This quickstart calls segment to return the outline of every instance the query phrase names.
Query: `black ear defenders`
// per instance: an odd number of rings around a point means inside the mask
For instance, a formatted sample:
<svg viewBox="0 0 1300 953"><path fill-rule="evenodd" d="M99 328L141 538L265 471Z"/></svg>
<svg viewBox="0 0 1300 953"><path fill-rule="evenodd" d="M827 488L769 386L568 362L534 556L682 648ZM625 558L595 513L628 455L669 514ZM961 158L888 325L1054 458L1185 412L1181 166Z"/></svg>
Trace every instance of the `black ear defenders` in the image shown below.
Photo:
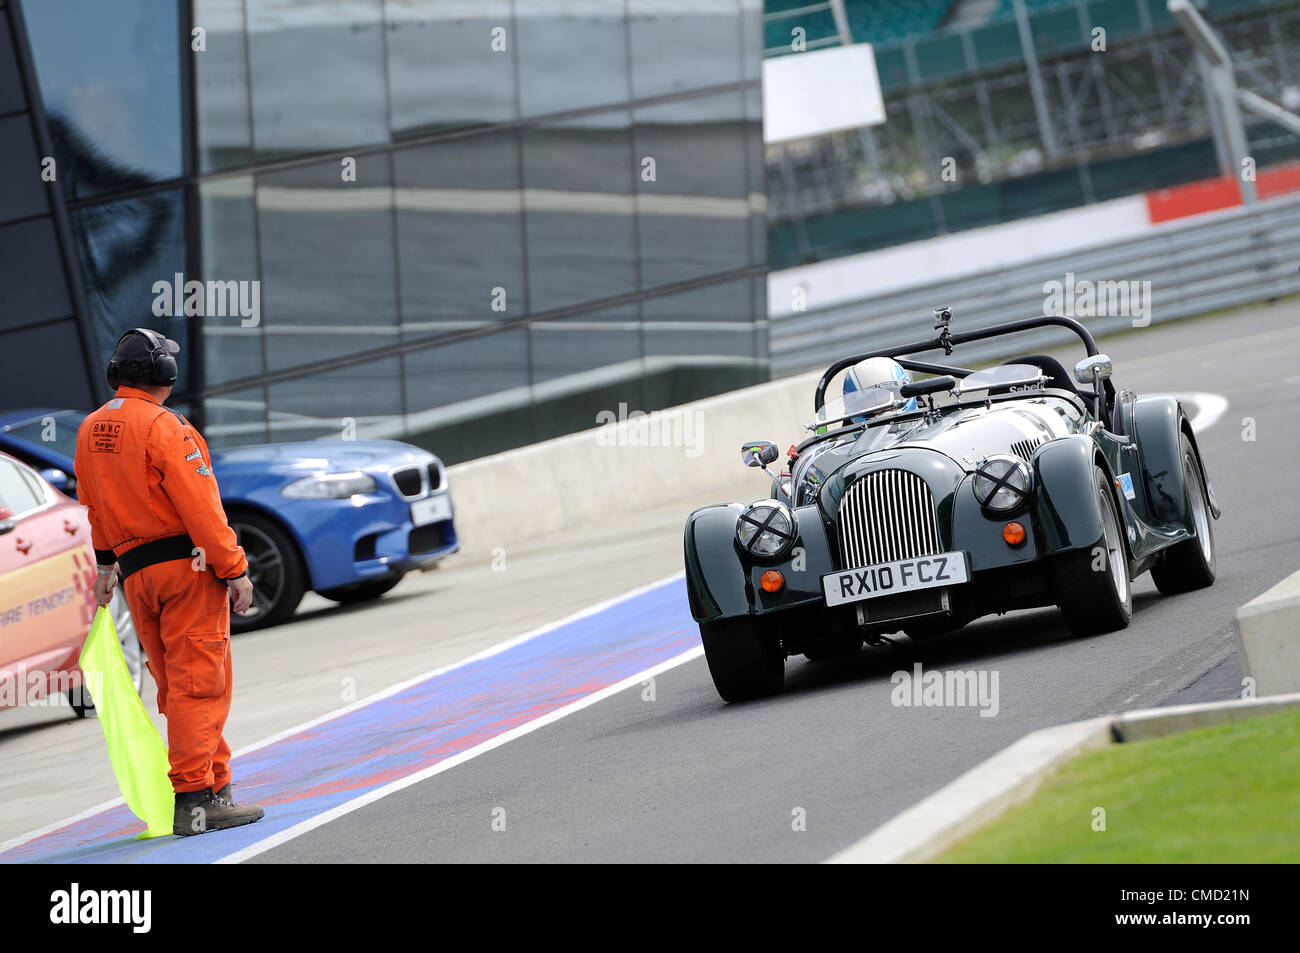
<svg viewBox="0 0 1300 953"><path fill-rule="evenodd" d="M115 346L113 356L106 368L107 383L115 391L121 384L120 370L116 352L124 340L134 334L144 337L149 345L150 384L156 386L171 386L177 378L177 364L174 356L167 348L167 339L156 331L146 328L135 328L122 335Z"/></svg>

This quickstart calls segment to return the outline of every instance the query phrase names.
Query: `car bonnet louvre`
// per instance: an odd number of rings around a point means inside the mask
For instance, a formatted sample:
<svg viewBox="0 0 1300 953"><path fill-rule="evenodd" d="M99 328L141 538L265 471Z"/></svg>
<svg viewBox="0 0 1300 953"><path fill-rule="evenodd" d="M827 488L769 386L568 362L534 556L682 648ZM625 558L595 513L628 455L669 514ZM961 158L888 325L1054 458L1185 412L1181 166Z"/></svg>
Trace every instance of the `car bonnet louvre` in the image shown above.
<svg viewBox="0 0 1300 953"><path fill-rule="evenodd" d="M1030 439L1016 441L1011 444L1011 452L1024 459L1029 460L1035 450L1045 442L1045 438L1039 437Z"/></svg>

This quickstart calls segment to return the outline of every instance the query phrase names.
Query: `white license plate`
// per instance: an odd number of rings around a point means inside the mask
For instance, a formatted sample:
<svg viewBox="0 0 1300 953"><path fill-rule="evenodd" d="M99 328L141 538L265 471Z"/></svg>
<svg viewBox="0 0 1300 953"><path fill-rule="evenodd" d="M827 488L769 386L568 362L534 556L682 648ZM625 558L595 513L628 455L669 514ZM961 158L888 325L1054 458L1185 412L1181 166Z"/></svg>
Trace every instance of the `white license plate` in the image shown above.
<svg viewBox="0 0 1300 953"><path fill-rule="evenodd" d="M452 509L450 499L444 494L417 501L411 504L411 513L412 523L417 526L423 525L448 519L452 517Z"/></svg>
<svg viewBox="0 0 1300 953"><path fill-rule="evenodd" d="M969 574L965 552L950 552L887 563L824 575L822 579L825 601L829 607L900 593L961 584L969 581Z"/></svg>

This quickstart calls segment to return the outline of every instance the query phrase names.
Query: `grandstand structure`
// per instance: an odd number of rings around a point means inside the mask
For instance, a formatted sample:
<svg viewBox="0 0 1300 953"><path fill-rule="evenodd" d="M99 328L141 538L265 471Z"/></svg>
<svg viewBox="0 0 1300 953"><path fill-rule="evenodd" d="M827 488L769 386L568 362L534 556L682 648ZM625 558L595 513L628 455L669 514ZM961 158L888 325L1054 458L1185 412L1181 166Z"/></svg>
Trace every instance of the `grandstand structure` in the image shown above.
<svg viewBox="0 0 1300 953"><path fill-rule="evenodd" d="M1160 0L766 0L764 20L765 57L773 57L849 43L873 43L888 117L884 125L768 146L769 266L776 270L1231 174L1221 148L1216 151L1214 110L1194 45ZM1300 0L1206 0L1197 4L1232 51L1239 85L1293 111L1300 105ZM1261 170L1300 159L1300 135L1254 113L1245 117L1249 154Z"/></svg>

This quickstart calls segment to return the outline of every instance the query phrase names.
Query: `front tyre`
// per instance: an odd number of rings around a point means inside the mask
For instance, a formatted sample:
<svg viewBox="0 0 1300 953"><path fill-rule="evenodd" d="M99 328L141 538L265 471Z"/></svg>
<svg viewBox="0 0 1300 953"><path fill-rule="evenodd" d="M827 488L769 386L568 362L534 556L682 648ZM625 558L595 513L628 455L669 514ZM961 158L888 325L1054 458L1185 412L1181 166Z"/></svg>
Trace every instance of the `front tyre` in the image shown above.
<svg viewBox="0 0 1300 953"><path fill-rule="evenodd" d="M700 624L700 631L709 670L718 693L726 702L741 702L775 694L781 691L784 681L784 655L779 639L757 620L749 617L739 617Z"/></svg>
<svg viewBox="0 0 1300 953"><path fill-rule="evenodd" d="M244 616L231 614L231 632L236 634L282 623L292 615L300 602L305 591L306 574L295 543L279 525L261 515L238 511L228 519L248 560L248 575L253 587L252 605Z"/></svg>
<svg viewBox="0 0 1300 953"><path fill-rule="evenodd" d="M83 719L96 710L92 700L84 685L77 687L69 688L66 693L69 704L78 719Z"/></svg>
<svg viewBox="0 0 1300 953"><path fill-rule="evenodd" d="M1132 594L1127 557L1118 509L1105 472L1099 468L1094 469L1095 498L1100 511L1103 534L1099 546L1058 556L1052 566L1052 585L1054 597L1072 634L1077 637L1115 631L1128 627L1132 617Z"/></svg>
<svg viewBox="0 0 1300 953"><path fill-rule="evenodd" d="M1187 592L1211 586L1216 577L1216 558L1211 516L1208 499L1196 453L1186 435L1180 434L1185 484L1187 488L1189 509L1194 537L1178 543L1168 549L1162 561L1151 569L1152 579L1160 592L1167 595Z"/></svg>

